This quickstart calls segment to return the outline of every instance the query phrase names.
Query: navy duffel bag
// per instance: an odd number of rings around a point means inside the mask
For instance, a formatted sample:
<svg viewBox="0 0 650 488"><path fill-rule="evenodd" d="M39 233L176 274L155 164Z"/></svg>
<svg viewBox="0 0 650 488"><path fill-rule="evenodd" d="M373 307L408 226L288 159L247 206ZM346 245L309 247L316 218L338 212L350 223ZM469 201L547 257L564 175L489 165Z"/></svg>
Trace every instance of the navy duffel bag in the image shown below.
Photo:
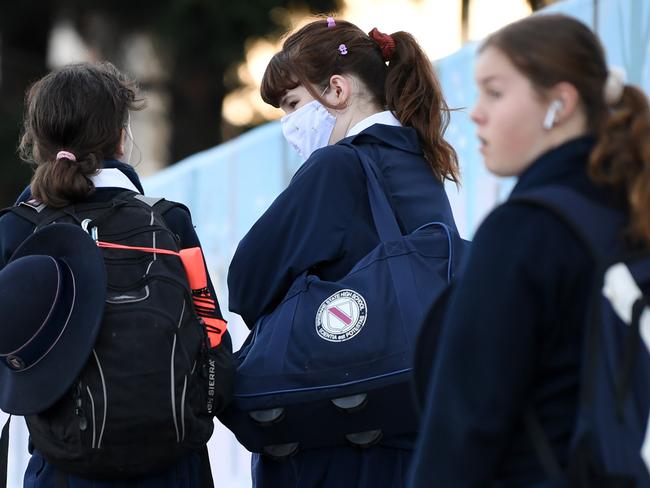
<svg viewBox="0 0 650 488"><path fill-rule="evenodd" d="M466 252L468 243L444 223L434 222L425 225L403 237L379 181L378 172L370 158L350 143L357 153L366 175L371 210L381 243L367 255L341 280L329 283L307 273L298 277L278 307L258 320L243 346L234 356L237 363L233 403L218 417L247 449L277 457L289 455L300 449L351 444L366 446L376 443L383 437L418 432L418 414L411 388L414 346L424 314L448 287Z"/></svg>

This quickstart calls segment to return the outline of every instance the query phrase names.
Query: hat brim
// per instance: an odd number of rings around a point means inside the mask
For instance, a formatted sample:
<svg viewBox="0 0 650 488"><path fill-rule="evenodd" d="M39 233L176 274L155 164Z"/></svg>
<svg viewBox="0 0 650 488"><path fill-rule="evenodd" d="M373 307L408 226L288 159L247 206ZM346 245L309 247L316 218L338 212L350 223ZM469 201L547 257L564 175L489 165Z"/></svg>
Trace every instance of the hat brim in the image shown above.
<svg viewBox="0 0 650 488"><path fill-rule="evenodd" d="M68 323L59 339L48 353L32 367L22 371L14 371L6 367L0 367L0 410L17 415L27 415L41 412L55 403L70 387L87 361L94 345L102 320L106 296L107 277L102 253L91 237L78 226L71 224L56 223L48 225L27 238L12 255L9 262L28 255L48 255L64 261L71 269L75 285L75 295Z"/></svg>

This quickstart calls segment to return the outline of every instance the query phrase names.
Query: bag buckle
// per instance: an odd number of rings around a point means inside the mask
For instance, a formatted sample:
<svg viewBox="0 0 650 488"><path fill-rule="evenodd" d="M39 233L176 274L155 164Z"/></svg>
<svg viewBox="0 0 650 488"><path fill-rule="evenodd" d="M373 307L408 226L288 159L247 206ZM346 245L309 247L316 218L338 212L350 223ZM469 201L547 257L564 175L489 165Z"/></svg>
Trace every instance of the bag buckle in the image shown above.
<svg viewBox="0 0 650 488"><path fill-rule="evenodd" d="M81 223L81 225L82 229L90 235L93 240L97 242L98 240L98 228L95 226L91 227L89 231L89 228L88 228L92 221L91 219L84 219Z"/></svg>

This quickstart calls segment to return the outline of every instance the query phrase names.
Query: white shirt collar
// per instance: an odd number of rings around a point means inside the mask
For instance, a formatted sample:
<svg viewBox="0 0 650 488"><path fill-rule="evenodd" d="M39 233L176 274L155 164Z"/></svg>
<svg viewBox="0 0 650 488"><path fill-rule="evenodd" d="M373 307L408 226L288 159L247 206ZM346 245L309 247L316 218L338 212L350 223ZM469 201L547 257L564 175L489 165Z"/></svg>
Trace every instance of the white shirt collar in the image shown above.
<svg viewBox="0 0 650 488"><path fill-rule="evenodd" d="M90 177L90 179L96 188L105 187L114 187L128 189L140 193L139 191L127 176L118 169L116 168L104 168L99 170L96 174Z"/></svg>
<svg viewBox="0 0 650 488"><path fill-rule="evenodd" d="M378 123L381 124L393 126L403 126L396 117L395 117L391 111L383 111L364 118L348 130L346 137L358 134L370 126Z"/></svg>

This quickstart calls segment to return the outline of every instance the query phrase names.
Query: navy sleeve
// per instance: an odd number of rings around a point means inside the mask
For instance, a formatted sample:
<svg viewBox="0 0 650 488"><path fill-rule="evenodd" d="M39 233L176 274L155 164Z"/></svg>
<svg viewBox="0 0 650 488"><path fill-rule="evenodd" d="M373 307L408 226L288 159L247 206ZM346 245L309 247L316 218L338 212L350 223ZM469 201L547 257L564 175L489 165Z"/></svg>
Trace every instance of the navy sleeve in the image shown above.
<svg viewBox="0 0 650 488"><path fill-rule="evenodd" d="M250 328L259 317L273 309L282 299L297 276L321 264L338 259L343 253L343 244L349 232L348 228L359 203L365 199L365 182L362 168L351 149L340 146L329 146L315 152L296 174L287 188L281 193L240 242L229 268L228 281L230 310L240 315Z"/></svg>
<svg viewBox="0 0 650 488"><path fill-rule="evenodd" d="M0 269L4 268L11 256L17 248L33 231L34 227L32 223L12 213L8 212L0 217Z"/></svg>
<svg viewBox="0 0 650 488"><path fill-rule="evenodd" d="M570 261L580 261L584 252L569 230L555 216L544 210L516 205L505 205L494 211L476 233L465 272L452 295L442 332L428 393L427 409L423 415L422 431L413 465L414 486L491 486L514 434L530 401L531 386L545 338L553 337L558 314L569 289L581 280L578 266Z"/></svg>
<svg viewBox="0 0 650 488"><path fill-rule="evenodd" d="M180 249L196 247L201 247L199 239L192 222L190 213L184 207L173 207L164 214L165 221L171 230L180 238ZM219 306L218 298L209 274L205 261L204 263L207 279L208 289L214 301L215 309L212 315L218 319L223 320L223 316ZM226 331L222 339L229 349L232 350L232 342L228 331Z"/></svg>
<svg viewBox="0 0 650 488"><path fill-rule="evenodd" d="M27 186L21 193L17 199L14 205L18 205L22 202L29 200L31 197L31 190L30 186Z"/></svg>

